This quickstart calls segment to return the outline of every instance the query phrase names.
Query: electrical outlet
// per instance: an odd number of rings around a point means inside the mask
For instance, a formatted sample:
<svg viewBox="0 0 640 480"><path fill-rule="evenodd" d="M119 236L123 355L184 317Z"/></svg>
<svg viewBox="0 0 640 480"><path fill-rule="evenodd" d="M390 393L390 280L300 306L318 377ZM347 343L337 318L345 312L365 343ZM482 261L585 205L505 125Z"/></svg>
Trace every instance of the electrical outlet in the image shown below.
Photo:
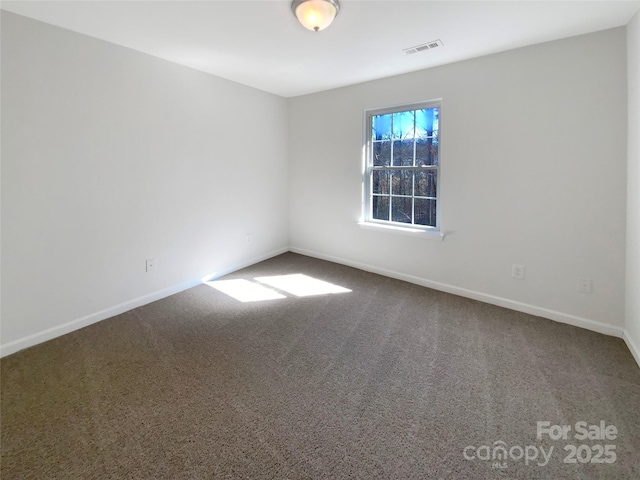
<svg viewBox="0 0 640 480"><path fill-rule="evenodd" d="M252 235L251 234L247 234L246 237L246 242L247 244L251 243L252 237Z"/></svg>
<svg viewBox="0 0 640 480"><path fill-rule="evenodd" d="M156 263L155 258L151 258L146 260L146 271L147 273L155 271L156 265Z"/></svg>
<svg viewBox="0 0 640 480"><path fill-rule="evenodd" d="M578 292L584 294L588 294L592 293L592 282L590 278L579 278L578 281Z"/></svg>
<svg viewBox="0 0 640 480"><path fill-rule="evenodd" d="M525 277L525 267L521 265L514 265L516 264L512 265L512 277L518 279L523 280Z"/></svg>

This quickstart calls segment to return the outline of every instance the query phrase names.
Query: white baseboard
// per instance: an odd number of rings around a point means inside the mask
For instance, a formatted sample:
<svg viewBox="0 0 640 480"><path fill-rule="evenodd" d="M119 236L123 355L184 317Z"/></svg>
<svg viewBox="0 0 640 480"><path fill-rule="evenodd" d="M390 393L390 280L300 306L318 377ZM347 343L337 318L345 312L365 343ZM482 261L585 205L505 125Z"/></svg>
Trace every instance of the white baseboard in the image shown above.
<svg viewBox="0 0 640 480"><path fill-rule="evenodd" d="M289 248L283 248L227 267L198 279L194 279L124 302L120 304L82 317L4 344L0 345L0 358L55 338L87 326L123 313L133 309L161 299L196 286L207 280L211 280L281 254L287 252Z"/></svg>
<svg viewBox="0 0 640 480"><path fill-rule="evenodd" d="M341 264L415 284L495 305L564 323L612 336L623 338L624 328L572 315L488 294L401 273L374 266L295 247L289 247L292 252Z"/></svg>
<svg viewBox="0 0 640 480"><path fill-rule="evenodd" d="M626 329L625 329L623 333L623 338L629 349L636 361L640 368L640 348L633 340Z"/></svg>

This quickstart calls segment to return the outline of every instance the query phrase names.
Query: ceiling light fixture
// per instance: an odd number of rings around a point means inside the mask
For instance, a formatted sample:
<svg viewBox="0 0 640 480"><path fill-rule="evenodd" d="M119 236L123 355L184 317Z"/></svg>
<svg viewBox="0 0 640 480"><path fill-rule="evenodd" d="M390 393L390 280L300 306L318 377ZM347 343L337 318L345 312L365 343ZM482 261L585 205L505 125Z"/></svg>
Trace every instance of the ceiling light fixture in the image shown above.
<svg viewBox="0 0 640 480"><path fill-rule="evenodd" d="M317 32L323 30L329 26L337 15L340 8L339 0L293 0L291 6L292 11L301 24L306 28Z"/></svg>

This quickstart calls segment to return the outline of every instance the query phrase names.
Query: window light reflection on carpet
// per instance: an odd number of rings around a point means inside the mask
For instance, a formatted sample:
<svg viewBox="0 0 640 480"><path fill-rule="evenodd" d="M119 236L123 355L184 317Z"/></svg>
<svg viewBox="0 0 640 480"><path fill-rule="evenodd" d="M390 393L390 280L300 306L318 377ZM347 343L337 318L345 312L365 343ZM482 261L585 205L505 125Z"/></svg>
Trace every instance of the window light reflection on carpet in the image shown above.
<svg viewBox="0 0 640 480"><path fill-rule="evenodd" d="M204 282L209 286L238 300L242 303L286 298L286 296L279 293L274 290L245 279L232 279L230 280L223 280Z"/></svg>
<svg viewBox="0 0 640 480"><path fill-rule="evenodd" d="M319 295L352 292L349 289L321 280L302 274L290 274L283 275L254 278L259 282L299 297Z"/></svg>

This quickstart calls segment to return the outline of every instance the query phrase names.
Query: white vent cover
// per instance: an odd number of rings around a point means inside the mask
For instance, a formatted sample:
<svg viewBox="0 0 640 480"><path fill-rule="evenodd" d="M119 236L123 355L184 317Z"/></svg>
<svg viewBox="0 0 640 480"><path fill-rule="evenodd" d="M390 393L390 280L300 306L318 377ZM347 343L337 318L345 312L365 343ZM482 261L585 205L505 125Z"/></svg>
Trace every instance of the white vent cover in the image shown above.
<svg viewBox="0 0 640 480"><path fill-rule="evenodd" d="M438 39L423 44L408 48L402 50L408 55L413 54L432 49L442 47L443 45L442 40Z"/></svg>

